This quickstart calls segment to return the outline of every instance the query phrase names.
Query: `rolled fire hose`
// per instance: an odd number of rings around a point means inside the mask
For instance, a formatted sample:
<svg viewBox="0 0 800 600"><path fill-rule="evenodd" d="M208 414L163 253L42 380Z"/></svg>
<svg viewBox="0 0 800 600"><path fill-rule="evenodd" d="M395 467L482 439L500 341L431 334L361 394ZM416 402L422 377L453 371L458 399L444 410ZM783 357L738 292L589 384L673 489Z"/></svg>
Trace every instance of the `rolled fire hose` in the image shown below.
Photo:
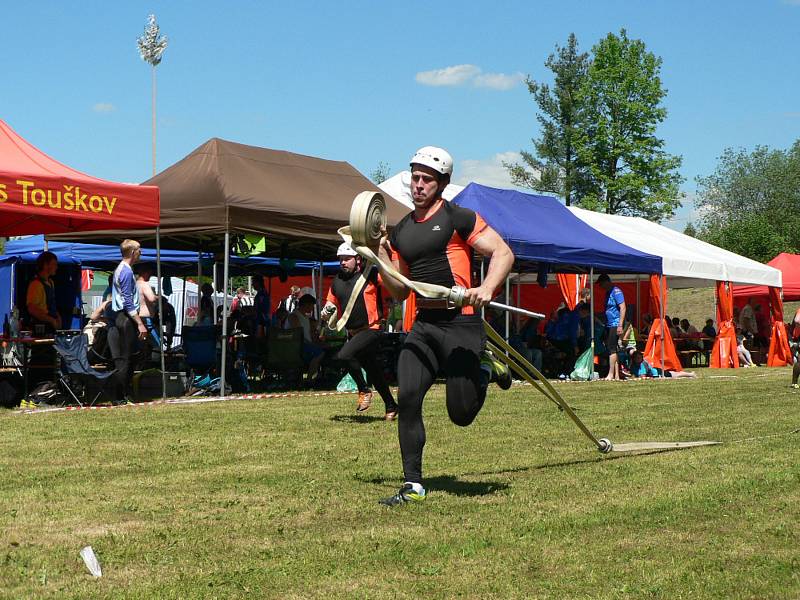
<svg viewBox="0 0 800 600"><path fill-rule="evenodd" d="M337 233L369 264L362 273L341 316L333 323L336 329L341 330L348 319L353 306L365 283L370 263L378 265L380 269L421 296L430 299L442 299L455 306L463 306L465 288L457 286L452 288L410 280L392 266L380 260L376 252L386 226L384 197L378 192L366 191L356 195L351 208L349 226L340 228ZM519 353L510 346L485 320L484 327L496 358L502 361L566 413L579 429L598 449L601 453L675 449L720 444L715 441L612 443L608 438L597 438L581 420L545 377ZM490 307L517 312L540 318L545 316L498 303L490 302ZM329 319L329 323L336 318L335 312Z"/></svg>

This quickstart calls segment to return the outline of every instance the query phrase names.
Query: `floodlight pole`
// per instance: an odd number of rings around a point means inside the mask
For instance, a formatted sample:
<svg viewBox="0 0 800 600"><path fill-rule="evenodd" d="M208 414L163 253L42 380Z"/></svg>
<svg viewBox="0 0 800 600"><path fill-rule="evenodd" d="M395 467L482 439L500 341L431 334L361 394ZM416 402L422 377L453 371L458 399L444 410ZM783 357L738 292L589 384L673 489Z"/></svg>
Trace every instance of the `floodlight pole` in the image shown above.
<svg viewBox="0 0 800 600"><path fill-rule="evenodd" d="M224 242L224 271L222 325L222 334L221 338L222 342L220 384L220 397L225 398L226 380L226 373L227 345L228 339L227 330L228 312L225 306L227 297L228 289L230 242L230 236L229 229L226 227Z"/></svg>

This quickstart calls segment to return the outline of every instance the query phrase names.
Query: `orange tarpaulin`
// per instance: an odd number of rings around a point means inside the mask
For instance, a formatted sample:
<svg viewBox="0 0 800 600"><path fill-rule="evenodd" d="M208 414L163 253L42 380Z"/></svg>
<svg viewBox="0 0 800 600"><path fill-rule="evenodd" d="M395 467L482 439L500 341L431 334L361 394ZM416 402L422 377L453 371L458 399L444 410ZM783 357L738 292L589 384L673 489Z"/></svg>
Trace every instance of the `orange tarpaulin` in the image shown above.
<svg viewBox="0 0 800 600"><path fill-rule="evenodd" d="M569 310L574 310L578 302L580 290L586 286L588 276L585 274L581 275L575 274L558 273L557 278L561 292Z"/></svg>
<svg viewBox="0 0 800 600"><path fill-rule="evenodd" d="M772 321L772 327L768 357L767 366L771 367L776 366L784 366L793 364L786 328L783 319L783 304L780 288L770 287L769 293Z"/></svg>
<svg viewBox="0 0 800 600"><path fill-rule="evenodd" d="M650 276L650 293L651 311L654 315L654 319L650 329L644 355L645 360L652 366L663 370L678 371L682 369L669 328L663 326L667 300L667 287L666 278L662 276L659 282L659 276L654 274ZM660 303L663 296L664 306ZM662 353L664 359L662 364ZM658 288L661 283L661 289Z"/></svg>
<svg viewBox="0 0 800 600"><path fill-rule="evenodd" d="M730 282L718 281L716 285L717 289L717 317L719 328L710 359L710 368L739 368L739 363L735 328L732 320L733 316L733 296Z"/></svg>

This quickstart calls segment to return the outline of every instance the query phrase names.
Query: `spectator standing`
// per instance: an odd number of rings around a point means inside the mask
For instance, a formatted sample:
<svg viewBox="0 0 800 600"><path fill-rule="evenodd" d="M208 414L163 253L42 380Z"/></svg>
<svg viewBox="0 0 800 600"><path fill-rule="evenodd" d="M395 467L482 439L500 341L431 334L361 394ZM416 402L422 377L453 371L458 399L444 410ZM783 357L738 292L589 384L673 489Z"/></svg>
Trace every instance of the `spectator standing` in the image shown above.
<svg viewBox="0 0 800 600"><path fill-rule="evenodd" d="M254 300L256 335L258 337L266 337L270 322L270 297L264 286L263 277L259 275L253 277L252 282L253 289L257 291ZM287 315L293 312L281 306L285 310Z"/></svg>
<svg viewBox="0 0 800 600"><path fill-rule="evenodd" d="M742 308L739 314L739 324L745 336L750 337L757 335L758 329L754 308L754 298L750 297L748 301Z"/></svg>
<svg viewBox="0 0 800 600"><path fill-rule="evenodd" d="M141 252L139 242L126 238L120 245L122 259L114 272L112 280L112 302L113 326L109 332L108 338L109 346L115 367L114 378L114 404L123 404L129 402L127 398L133 373L132 358L136 351L137 339L144 340L148 334L147 328L139 315L139 297L132 267L138 260Z"/></svg>
<svg viewBox="0 0 800 600"><path fill-rule="evenodd" d="M280 302L279 307L284 307L288 314L292 313L297 309L301 295L301 289L298 285L293 285L290 289L290 294Z"/></svg>
<svg viewBox="0 0 800 600"><path fill-rule="evenodd" d="M609 357L609 372L605 380L620 380L617 351L619 344L619 338L623 332L622 326L626 316L626 307L624 295L621 289L613 284L608 274L601 274L597 281L606 294L605 304L606 330L605 343Z"/></svg>

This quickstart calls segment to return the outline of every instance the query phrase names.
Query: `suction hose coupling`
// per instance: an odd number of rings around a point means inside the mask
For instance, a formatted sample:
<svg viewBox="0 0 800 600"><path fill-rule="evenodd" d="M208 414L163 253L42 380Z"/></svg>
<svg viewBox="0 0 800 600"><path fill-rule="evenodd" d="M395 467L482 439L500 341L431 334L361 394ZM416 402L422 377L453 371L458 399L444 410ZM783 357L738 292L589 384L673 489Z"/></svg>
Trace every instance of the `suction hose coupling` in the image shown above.
<svg viewBox="0 0 800 600"><path fill-rule="evenodd" d="M453 286L450 291L447 299L448 303L449 303L457 307L464 307L465 299L466 288L459 286Z"/></svg>
<svg viewBox="0 0 800 600"><path fill-rule="evenodd" d="M613 449L613 444L609 439L605 438L600 438L598 441L598 448L601 453L606 454L610 453Z"/></svg>

